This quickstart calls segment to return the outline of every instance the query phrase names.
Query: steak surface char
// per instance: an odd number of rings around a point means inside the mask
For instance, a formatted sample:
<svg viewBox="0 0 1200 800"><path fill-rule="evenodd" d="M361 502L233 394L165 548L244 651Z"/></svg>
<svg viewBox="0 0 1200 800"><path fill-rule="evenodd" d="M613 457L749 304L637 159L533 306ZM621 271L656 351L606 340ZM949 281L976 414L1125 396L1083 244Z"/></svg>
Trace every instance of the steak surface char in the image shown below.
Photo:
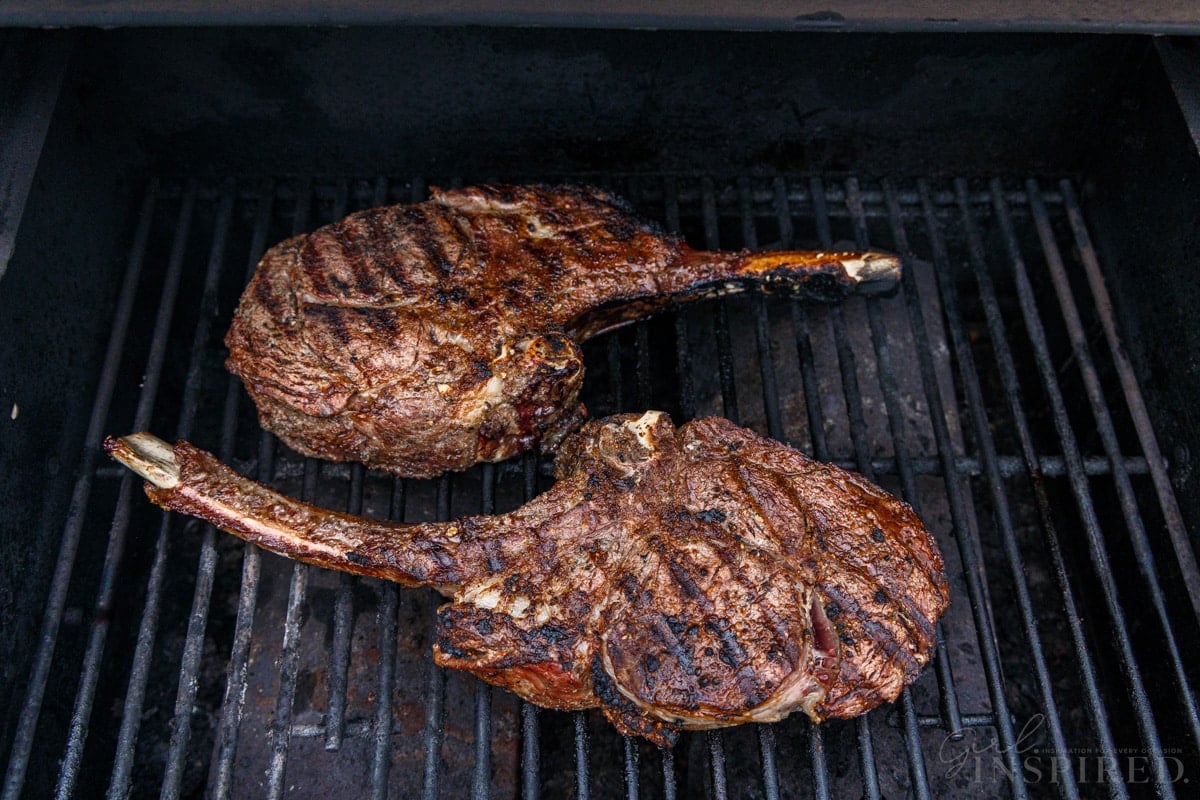
<svg viewBox="0 0 1200 800"><path fill-rule="evenodd" d="M937 623L949 600L939 548L910 507L856 474L822 463L718 417L694 421L676 429L665 413L649 412L594 421L566 439L556 462L556 485L510 514L415 524L373 521L314 508L243 478L185 441L172 447L144 433L105 442L109 452L147 478L146 493L157 505L201 517L236 535L298 560L410 585L431 585L452 599L438 613L434 656L439 664L467 671L543 707L562 709L600 708L619 730L666 745L677 731L776 720L799 708L815 720L858 715L895 698L930 659Z"/></svg>
<svg viewBox="0 0 1200 800"><path fill-rule="evenodd" d="M892 256L869 252L698 252L633 215L623 202L593 187L490 186L444 191L434 188L427 203L370 209L279 244L265 254L243 296L226 337L229 369L240 377L257 406L262 425L302 453L330 460L352 460L409 477L428 477L483 461L499 461L536 447L550 452L586 415L579 396L584 370L578 342L677 302L743 290L752 285L834 300L849 291L880 291L896 285L900 263Z"/></svg>

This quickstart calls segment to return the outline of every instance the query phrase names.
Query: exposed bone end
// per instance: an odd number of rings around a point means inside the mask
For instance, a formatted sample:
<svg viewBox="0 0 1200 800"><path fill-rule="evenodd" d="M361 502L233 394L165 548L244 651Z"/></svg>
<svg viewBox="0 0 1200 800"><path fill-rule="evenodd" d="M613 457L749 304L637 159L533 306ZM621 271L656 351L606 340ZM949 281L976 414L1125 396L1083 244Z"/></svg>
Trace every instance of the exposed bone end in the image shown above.
<svg viewBox="0 0 1200 800"><path fill-rule="evenodd" d="M900 258L892 254L879 251L866 251L849 255L841 260L842 265L849 277L855 282L857 292L869 294L890 291L900 282L902 266Z"/></svg>
<svg viewBox="0 0 1200 800"><path fill-rule="evenodd" d="M107 437L103 444L105 451L113 458L156 486L163 489L173 489L180 483L181 477L180 467L170 444L149 433L139 432L121 438Z"/></svg>
<svg viewBox="0 0 1200 800"><path fill-rule="evenodd" d="M653 428L663 416L663 411L647 411L640 417L634 420L629 420L621 423L635 435L640 444L648 450L653 451L657 446L650 435Z"/></svg>

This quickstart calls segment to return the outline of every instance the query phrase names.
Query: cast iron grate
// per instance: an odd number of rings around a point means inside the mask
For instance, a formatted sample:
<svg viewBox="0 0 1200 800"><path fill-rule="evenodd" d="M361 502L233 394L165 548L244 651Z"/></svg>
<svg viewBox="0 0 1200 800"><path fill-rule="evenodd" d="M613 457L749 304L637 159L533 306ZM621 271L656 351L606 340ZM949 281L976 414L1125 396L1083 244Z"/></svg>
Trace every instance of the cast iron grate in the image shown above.
<svg viewBox="0 0 1200 800"><path fill-rule="evenodd" d="M943 622L935 662L895 705L854 721L814 726L803 720L690 735L666 753L620 737L594 715L546 713L430 663L427 655L435 596L289 563L142 502L136 480L104 462L97 446L104 433L146 429L193 439L251 475L330 508L409 519L508 510L545 487L547 466L530 457L428 482L405 481L294 456L261 432L237 382L223 371L220 338L249 272L268 245L361 207L423 198L425 182L336 178L150 182L142 200L33 667L9 759L3 796L79 795L256 797L261 796L782 797L1133 796L1146 789L1168 798L1197 769L1200 723L1185 664L1197 654L1197 569L1137 382L1122 351L1098 256L1072 182L881 180L675 175L583 178L608 185L694 244L712 247L831 247L838 239L900 251L908 266L900 294L824 307L759 294L689 306L589 343L586 397L594 415L663 407L678 420L718 413L876 479L918 507L946 553L954 603Z"/></svg>

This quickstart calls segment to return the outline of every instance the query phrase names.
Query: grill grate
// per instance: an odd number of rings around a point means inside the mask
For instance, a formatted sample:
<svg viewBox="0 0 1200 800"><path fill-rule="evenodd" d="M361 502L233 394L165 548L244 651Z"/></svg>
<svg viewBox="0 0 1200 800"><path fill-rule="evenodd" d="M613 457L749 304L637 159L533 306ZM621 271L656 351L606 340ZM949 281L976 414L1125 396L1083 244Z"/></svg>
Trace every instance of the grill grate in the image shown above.
<svg viewBox="0 0 1200 800"><path fill-rule="evenodd" d="M295 456L258 429L238 382L221 369L220 335L252 268L269 243L370 205L421 199L424 181L324 179L150 181L141 204L36 652L9 759L3 796L71 796L105 784L109 796L216 797L323 795L521 797L816 796L1082 796L1096 782L1113 798L1135 795L1141 779L1165 798L1199 765L1200 719L1185 666L1197 649L1198 572L1137 382L1121 348L1097 253L1072 182L951 182L675 175L595 177L694 242L711 248L872 245L901 252L909 261L900 295L823 308L759 294L691 306L588 343L587 402L595 415L665 407L679 420L716 412L879 481L915 505L940 540L951 578L953 607L941 624L934 665L893 706L854 721L814 727L805 720L688 735L668 753L618 735L592 715L547 713L428 661L434 595L289 563L145 504L131 475L100 461L97 444L104 433L149 428L193 438L251 475L327 507L409 520L505 510L545 489L546 467L531 457L429 482L404 481Z"/></svg>

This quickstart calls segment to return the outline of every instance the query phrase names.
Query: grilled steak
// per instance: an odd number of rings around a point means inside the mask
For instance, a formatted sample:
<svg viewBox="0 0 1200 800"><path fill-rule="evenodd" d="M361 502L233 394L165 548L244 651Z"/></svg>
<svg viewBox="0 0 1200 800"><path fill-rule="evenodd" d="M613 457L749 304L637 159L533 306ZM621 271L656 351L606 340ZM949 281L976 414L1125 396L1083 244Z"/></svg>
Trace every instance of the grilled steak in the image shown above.
<svg viewBox="0 0 1200 800"><path fill-rule="evenodd" d="M404 476L425 477L507 458L540 445L548 452L585 417L578 396L584 371L578 342L682 300L744 290L750 284L833 299L849 292L891 289L900 274L897 258L879 253L698 252L633 216L621 202L599 190L581 187L483 186L450 191L434 190L428 203L371 209L277 245L264 256L242 298L227 336L228 368L241 378L257 405L262 425L302 453L332 460L354 460Z"/></svg>
<svg viewBox="0 0 1200 800"><path fill-rule="evenodd" d="M813 719L854 716L896 698L931 656L936 624L949 599L938 547L910 507L857 475L820 462L717 417L675 428L664 413L649 412L590 422L565 441L556 464L557 484L512 514L418 524L373 521L313 508L241 477L189 443L169 445L144 433L105 443L111 454L147 478L146 493L158 505L201 517L242 538L302 561L413 585L432 585L453 600L439 609L434 656L438 663L473 673L538 705L558 709L600 708L619 730L666 744L676 731L776 720L799 708Z"/></svg>

